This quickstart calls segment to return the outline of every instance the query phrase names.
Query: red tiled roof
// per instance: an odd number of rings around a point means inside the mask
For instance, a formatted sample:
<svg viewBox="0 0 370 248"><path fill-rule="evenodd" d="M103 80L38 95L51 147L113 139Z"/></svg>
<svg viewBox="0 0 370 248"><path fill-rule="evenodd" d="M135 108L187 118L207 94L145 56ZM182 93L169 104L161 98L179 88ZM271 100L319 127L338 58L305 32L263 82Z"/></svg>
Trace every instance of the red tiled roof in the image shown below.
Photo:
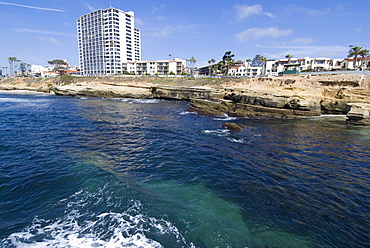
<svg viewBox="0 0 370 248"><path fill-rule="evenodd" d="M352 58L347 58L343 60L351 61L354 61L356 59ZM357 61L361 61L363 58L360 56L358 56L357 59ZM370 57L365 57L364 60L370 60Z"/></svg>

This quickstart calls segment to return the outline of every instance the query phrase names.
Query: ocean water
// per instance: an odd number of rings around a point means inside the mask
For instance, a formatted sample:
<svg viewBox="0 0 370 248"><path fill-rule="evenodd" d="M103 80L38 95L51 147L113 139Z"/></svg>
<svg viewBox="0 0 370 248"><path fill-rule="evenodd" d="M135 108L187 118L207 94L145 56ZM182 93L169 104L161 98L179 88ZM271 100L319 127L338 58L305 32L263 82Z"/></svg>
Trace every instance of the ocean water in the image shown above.
<svg viewBox="0 0 370 248"><path fill-rule="evenodd" d="M231 118L227 116L207 117L187 112L188 102L155 100L79 98L37 95L0 94L0 247L256 247L370 247L370 128L344 125L344 116L326 116L294 120ZM221 128L224 121L246 125L243 132L234 133Z"/></svg>

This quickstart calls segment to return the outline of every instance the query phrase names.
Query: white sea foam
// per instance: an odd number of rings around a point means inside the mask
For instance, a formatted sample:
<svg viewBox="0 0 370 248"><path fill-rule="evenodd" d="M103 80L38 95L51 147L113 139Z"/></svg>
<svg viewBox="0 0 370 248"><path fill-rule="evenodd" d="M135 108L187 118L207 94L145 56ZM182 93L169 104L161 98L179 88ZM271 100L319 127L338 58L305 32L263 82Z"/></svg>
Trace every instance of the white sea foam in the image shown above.
<svg viewBox="0 0 370 248"><path fill-rule="evenodd" d="M346 117L346 115L337 115L323 114L325 115L321 115L317 117L334 117L332 118L339 117Z"/></svg>
<svg viewBox="0 0 370 248"><path fill-rule="evenodd" d="M46 98L41 99L37 98L33 99L27 98L0 98L0 103L2 103L4 109L10 110L14 109L13 110L20 108L45 108L49 106L50 101Z"/></svg>
<svg viewBox="0 0 370 248"><path fill-rule="evenodd" d="M245 140L243 138L239 139L233 138L226 138L230 141L236 143L245 143Z"/></svg>
<svg viewBox="0 0 370 248"><path fill-rule="evenodd" d="M215 117L214 120L226 121L233 120L237 119L237 117L231 117L226 114L223 114L225 115Z"/></svg>
<svg viewBox="0 0 370 248"><path fill-rule="evenodd" d="M16 247L74 247L78 248L91 247L146 247L150 248L155 247L163 247L161 244L153 240L146 238L144 234L137 233L125 238L120 229L114 230L114 234L107 240L97 237L97 234L81 234L85 230L76 223L71 226L65 226L65 223L55 223L41 228L37 225L31 226L27 231L11 234L8 240L10 244ZM42 237L42 240L37 240Z"/></svg>
<svg viewBox="0 0 370 248"><path fill-rule="evenodd" d="M181 115L185 115L192 114L197 115L197 113L192 111L185 111L178 113Z"/></svg>
<svg viewBox="0 0 370 248"><path fill-rule="evenodd" d="M83 97L79 97L79 99L84 100L89 99L93 99L107 101L116 101L123 102L129 104L154 104L159 103L164 100L158 99L142 99L124 98L99 98Z"/></svg>
<svg viewBox="0 0 370 248"><path fill-rule="evenodd" d="M114 98L111 100L114 100L131 104L154 104L159 103L163 100L157 99L140 99L124 98Z"/></svg>
<svg viewBox="0 0 370 248"><path fill-rule="evenodd" d="M227 129L218 129L214 130L204 130L203 133L209 134L213 134L219 136L226 136L230 134L230 131Z"/></svg>
<svg viewBox="0 0 370 248"><path fill-rule="evenodd" d="M157 99L132 99L133 104L134 103L145 104L152 104L159 103L163 100Z"/></svg>
<svg viewBox="0 0 370 248"><path fill-rule="evenodd" d="M38 99L22 98L0 98L0 102L18 103L40 103L49 102L49 100L45 98L43 99Z"/></svg>
<svg viewBox="0 0 370 248"><path fill-rule="evenodd" d="M142 104L148 104L159 103L163 100L157 99L142 99L126 98L113 98L111 99L105 99L108 100L112 100L122 102L128 103L133 104L131 103Z"/></svg>
<svg viewBox="0 0 370 248"><path fill-rule="evenodd" d="M186 244L184 239L177 228L167 220L154 218L146 215L142 213L142 204L138 201L132 201L131 206L125 211L121 213L115 212L106 212L98 214L93 213L83 208L96 204L89 202L100 196L97 194L91 194L83 191L79 191L71 197L74 199L62 200L61 203L67 201L65 213L63 217L53 220L35 219L32 225L21 231L11 234L8 238L4 239L0 244L13 247L69 247L73 248L96 247L129 247L158 248L163 246L160 242L147 236L160 236L162 240L171 239L176 240L176 242ZM104 199L100 199L99 202Z"/></svg>

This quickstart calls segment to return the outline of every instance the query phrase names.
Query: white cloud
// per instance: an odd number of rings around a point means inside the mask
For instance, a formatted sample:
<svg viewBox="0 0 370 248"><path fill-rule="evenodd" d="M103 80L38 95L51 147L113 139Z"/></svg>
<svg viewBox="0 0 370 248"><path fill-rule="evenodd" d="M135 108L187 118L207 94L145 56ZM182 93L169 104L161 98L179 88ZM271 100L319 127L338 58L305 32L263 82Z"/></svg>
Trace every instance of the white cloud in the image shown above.
<svg viewBox="0 0 370 248"><path fill-rule="evenodd" d="M329 14L332 12L331 9L327 8L322 10L314 9L303 9L303 10L307 15L314 16L321 16Z"/></svg>
<svg viewBox="0 0 370 248"><path fill-rule="evenodd" d="M163 28L163 29L159 31L154 33L154 36L159 37L165 37L169 36L172 32L173 28L169 27L167 27Z"/></svg>
<svg viewBox="0 0 370 248"><path fill-rule="evenodd" d="M357 27L357 29L356 27L354 31L357 33L361 33L362 32L362 28L361 27Z"/></svg>
<svg viewBox="0 0 370 248"><path fill-rule="evenodd" d="M9 5L20 7L28 8L33 9L42 10L49 11L64 12L66 12L62 10L49 8L39 7L24 5L13 3L4 2L0 2L0 4Z"/></svg>
<svg viewBox="0 0 370 248"><path fill-rule="evenodd" d="M275 17L272 13L268 12L263 12L263 9L261 5L260 4L252 5L247 5L243 4L245 5L235 5L234 8L236 8L236 18L238 21L242 21L246 18L253 15L265 15L271 18L273 18Z"/></svg>
<svg viewBox="0 0 370 248"><path fill-rule="evenodd" d="M156 32L153 33L154 36L164 38L169 37L173 32L181 30L185 28L189 28L191 26L187 26L185 27L181 24L177 26L167 26L161 29L160 31Z"/></svg>
<svg viewBox="0 0 370 248"><path fill-rule="evenodd" d="M54 38L52 37L45 37L39 36L38 38L43 41L48 41L55 44L60 44L60 42Z"/></svg>
<svg viewBox="0 0 370 248"><path fill-rule="evenodd" d="M323 10L318 9L314 9L299 7L290 7L286 9L286 12L292 13L291 12L295 13L299 12L309 16L314 16L316 17L326 15L332 13L332 11L330 8L322 9Z"/></svg>
<svg viewBox="0 0 370 248"><path fill-rule="evenodd" d="M157 6L152 6L151 9L152 13L155 13L160 11L161 10L165 8L165 6L166 5L162 4Z"/></svg>
<svg viewBox="0 0 370 248"><path fill-rule="evenodd" d="M139 25L140 26L144 25L144 23L141 18L139 18L135 16L135 25Z"/></svg>
<svg viewBox="0 0 370 248"><path fill-rule="evenodd" d="M292 41L292 42L296 44L302 45L306 45L312 43L314 40L311 38L297 38Z"/></svg>
<svg viewBox="0 0 370 248"><path fill-rule="evenodd" d="M168 19L164 16L157 16L157 20L160 21L165 21Z"/></svg>
<svg viewBox="0 0 370 248"><path fill-rule="evenodd" d="M241 21L242 20L250 16L255 15L260 15L262 12L262 6L258 4L256 5L251 5L253 6L245 5L235 5L236 11L237 19Z"/></svg>
<svg viewBox="0 0 370 248"><path fill-rule="evenodd" d="M291 54L297 58L301 57L302 58L307 56L310 57L321 57L338 58L342 58L346 56L348 52L348 47L344 46L275 46L273 47L256 45L260 48L271 49L277 49L280 51L276 53L266 53L266 57L276 59L284 58L286 54Z"/></svg>
<svg viewBox="0 0 370 248"><path fill-rule="evenodd" d="M271 18L272 19L276 17L271 13L269 12L264 12L263 14Z"/></svg>
<svg viewBox="0 0 370 248"><path fill-rule="evenodd" d="M289 29L281 30L275 27L264 28L260 28L256 27L257 28L251 28L239 33L235 34L236 39L241 42L243 42L247 40L255 39L259 39L265 37L274 37L272 38L283 36L287 36L291 34L293 30Z"/></svg>

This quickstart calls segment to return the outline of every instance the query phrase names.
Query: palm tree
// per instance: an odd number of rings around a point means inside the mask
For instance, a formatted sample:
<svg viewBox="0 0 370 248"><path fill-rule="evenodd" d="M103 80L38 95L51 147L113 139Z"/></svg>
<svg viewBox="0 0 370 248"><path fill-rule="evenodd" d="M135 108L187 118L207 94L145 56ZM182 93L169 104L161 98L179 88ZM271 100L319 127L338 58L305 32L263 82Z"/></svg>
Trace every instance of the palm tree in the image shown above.
<svg viewBox="0 0 370 248"><path fill-rule="evenodd" d="M209 71L209 77L211 74L211 62L212 64L211 60L208 60L209 67L208 65Z"/></svg>
<svg viewBox="0 0 370 248"><path fill-rule="evenodd" d="M367 49L363 49L359 51L359 54L362 58L361 69L364 65L364 60L366 56L370 55L369 52L369 50Z"/></svg>
<svg viewBox="0 0 370 248"><path fill-rule="evenodd" d="M214 64L216 61L216 60L212 58L213 59L208 60L209 66L209 75L211 75L213 71Z"/></svg>
<svg viewBox="0 0 370 248"><path fill-rule="evenodd" d="M190 66L191 64L191 74L193 74L193 70L195 66L195 64L197 60L192 56L190 60L189 58L189 62L191 62Z"/></svg>
<svg viewBox="0 0 370 248"><path fill-rule="evenodd" d="M234 60L233 58L235 55L230 51L226 51L222 59L223 63L225 67L224 68L224 74L225 76L228 72L230 67L234 64Z"/></svg>
<svg viewBox="0 0 370 248"><path fill-rule="evenodd" d="M21 75L23 78L26 74L27 70L27 68L31 66L31 65L24 62L21 62L20 65L20 69Z"/></svg>
<svg viewBox="0 0 370 248"><path fill-rule="evenodd" d="M349 45L351 46L348 46L352 49L349 50L349 54L348 57L354 57L354 69L356 69L357 57L358 57L360 50L361 52L362 47L358 46Z"/></svg>
<svg viewBox="0 0 370 248"><path fill-rule="evenodd" d="M216 61L213 57L211 60L212 66L211 74L215 73L213 71L214 65Z"/></svg>
<svg viewBox="0 0 370 248"><path fill-rule="evenodd" d="M8 58L9 66L9 75L11 76L13 71L13 67L16 60L17 62L17 58L15 57L8 57L7 60Z"/></svg>
<svg viewBox="0 0 370 248"><path fill-rule="evenodd" d="M291 59L293 56L294 55L288 54L285 56L288 60L288 63L290 63Z"/></svg>
<svg viewBox="0 0 370 248"><path fill-rule="evenodd" d="M251 61L251 59L247 59L245 60L247 68L249 68L251 64L252 59Z"/></svg>
<svg viewBox="0 0 370 248"><path fill-rule="evenodd" d="M15 71L14 72L16 75L17 77L18 73L18 66L21 62L21 60L16 59L14 62L15 67Z"/></svg>

